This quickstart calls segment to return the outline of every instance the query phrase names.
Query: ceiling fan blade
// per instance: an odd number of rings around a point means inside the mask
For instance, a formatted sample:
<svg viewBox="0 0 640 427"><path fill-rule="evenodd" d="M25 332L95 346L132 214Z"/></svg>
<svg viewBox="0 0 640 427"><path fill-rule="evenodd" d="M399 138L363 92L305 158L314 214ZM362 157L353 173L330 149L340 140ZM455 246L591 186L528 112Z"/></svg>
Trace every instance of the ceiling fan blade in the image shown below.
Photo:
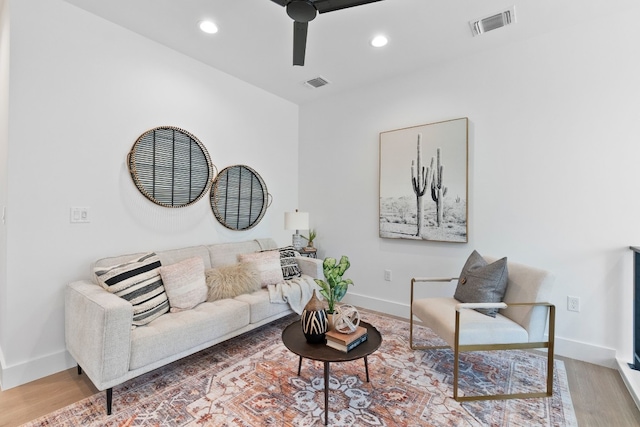
<svg viewBox="0 0 640 427"><path fill-rule="evenodd" d="M290 1L288 0L270 0L273 2L279 5L284 7Z"/></svg>
<svg viewBox="0 0 640 427"><path fill-rule="evenodd" d="M305 59L306 45L308 26L308 22L300 22L294 21L293 50L293 65L304 66Z"/></svg>
<svg viewBox="0 0 640 427"><path fill-rule="evenodd" d="M379 1L383 0L315 0L313 4L319 13L324 13L347 8L362 5Z"/></svg>

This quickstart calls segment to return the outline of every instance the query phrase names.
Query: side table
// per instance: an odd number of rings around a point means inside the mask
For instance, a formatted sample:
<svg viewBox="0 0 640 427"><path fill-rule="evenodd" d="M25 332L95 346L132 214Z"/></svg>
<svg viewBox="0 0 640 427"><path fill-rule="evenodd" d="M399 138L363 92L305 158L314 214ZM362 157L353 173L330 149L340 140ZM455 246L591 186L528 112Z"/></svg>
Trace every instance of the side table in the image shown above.
<svg viewBox="0 0 640 427"><path fill-rule="evenodd" d="M305 256L311 258L317 258L317 250L316 248L312 248L304 247L298 252L303 256Z"/></svg>
<svg viewBox="0 0 640 427"><path fill-rule="evenodd" d="M313 344L307 342L302 331L301 323L299 320L290 324L283 330L282 337L283 344L291 351L300 357L298 367L298 376L301 372L302 359L305 358L312 360L324 362L324 383L325 417L324 424L327 425L328 419L329 368L330 363L350 361L363 358L366 377L366 381L369 382L369 376L367 356L374 352L380 347L382 340L381 334L375 327L368 323L361 321L360 325L366 327L368 336L367 340L348 352L345 353L327 346L324 342Z"/></svg>

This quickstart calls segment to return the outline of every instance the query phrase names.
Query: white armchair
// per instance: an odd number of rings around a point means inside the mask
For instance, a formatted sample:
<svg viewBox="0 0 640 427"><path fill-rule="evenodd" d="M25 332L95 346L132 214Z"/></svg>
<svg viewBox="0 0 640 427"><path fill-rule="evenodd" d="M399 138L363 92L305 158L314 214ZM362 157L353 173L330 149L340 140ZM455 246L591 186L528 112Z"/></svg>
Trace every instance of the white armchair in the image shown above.
<svg viewBox="0 0 640 427"><path fill-rule="evenodd" d="M449 277L429 278L415 277L411 281L410 326L410 345L412 349L452 348L454 352L453 398L458 401L521 398L552 396L554 344L555 306L548 302L554 278L549 272L517 263L508 262L508 282L504 302L494 303L463 303L453 298L428 298L414 299L414 288L418 283L450 282L458 279ZM514 349L529 349L533 348L548 348L546 392L464 396L458 396L459 357L461 352ZM431 329L446 342L449 346L437 346L419 345L414 342L414 316ZM499 308L498 314L494 318L473 310L477 308ZM490 264L495 258L484 257Z"/></svg>

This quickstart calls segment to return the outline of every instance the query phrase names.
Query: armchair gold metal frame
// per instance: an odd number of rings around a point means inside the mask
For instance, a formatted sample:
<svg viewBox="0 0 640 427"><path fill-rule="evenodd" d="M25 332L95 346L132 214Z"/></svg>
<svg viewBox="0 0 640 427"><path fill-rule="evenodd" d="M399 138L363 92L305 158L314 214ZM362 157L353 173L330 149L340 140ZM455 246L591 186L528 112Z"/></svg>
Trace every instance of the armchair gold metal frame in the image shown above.
<svg viewBox="0 0 640 427"><path fill-rule="evenodd" d="M555 337L555 305L545 302L521 302L519 303L460 303L456 305L455 314L454 358L453 387L453 399L460 402L465 401L550 397L553 393L554 345ZM528 349L538 349L547 347L547 362L546 391L540 392L463 396L458 396L459 364L460 352L503 350ZM476 344L468 345L460 344L460 314L463 309L486 308L506 308L510 306L543 306L548 308L548 341L490 344ZM410 316L410 349L419 350L452 348L448 345L435 346L415 345L414 340L414 316L413 312L414 292L414 284L420 282L450 282L458 278L444 278L411 278Z"/></svg>

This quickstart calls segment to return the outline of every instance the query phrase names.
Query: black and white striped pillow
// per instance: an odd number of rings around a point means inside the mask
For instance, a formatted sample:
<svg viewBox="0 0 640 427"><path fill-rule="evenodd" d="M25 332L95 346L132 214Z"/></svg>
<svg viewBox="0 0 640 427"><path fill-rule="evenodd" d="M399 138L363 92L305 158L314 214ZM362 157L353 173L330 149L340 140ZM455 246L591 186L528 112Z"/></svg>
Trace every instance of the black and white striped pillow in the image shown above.
<svg viewBox="0 0 640 427"><path fill-rule="evenodd" d="M133 326L141 326L147 324L161 315L169 312L169 303L161 277L160 272L161 263L158 256L154 253L149 253L119 265L108 267L98 267L93 270L99 282L106 290L130 302L133 306Z"/></svg>
<svg viewBox="0 0 640 427"><path fill-rule="evenodd" d="M300 256L299 252L295 250L294 246L286 246L288 247L279 248L280 256L280 260L283 276L285 280L286 280L301 276L301 272L295 257Z"/></svg>

